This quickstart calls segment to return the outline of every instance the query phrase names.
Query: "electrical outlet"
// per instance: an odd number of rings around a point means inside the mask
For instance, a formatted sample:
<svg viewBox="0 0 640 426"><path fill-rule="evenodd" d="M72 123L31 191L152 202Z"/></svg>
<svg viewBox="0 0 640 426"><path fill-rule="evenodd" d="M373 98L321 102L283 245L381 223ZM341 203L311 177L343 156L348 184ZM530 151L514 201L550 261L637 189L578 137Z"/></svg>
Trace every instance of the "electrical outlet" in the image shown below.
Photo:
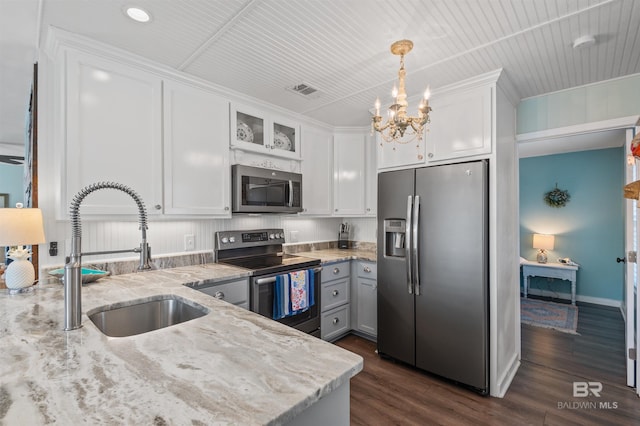
<svg viewBox="0 0 640 426"><path fill-rule="evenodd" d="M184 247L185 251L190 251L195 250L195 236L192 234L185 234L184 237Z"/></svg>
<svg viewBox="0 0 640 426"><path fill-rule="evenodd" d="M299 231L295 230L291 230L290 233L290 242L293 243L298 242L299 240Z"/></svg>
<svg viewBox="0 0 640 426"><path fill-rule="evenodd" d="M55 242L50 242L49 249L49 255L53 257L58 255L58 243L54 241Z"/></svg>

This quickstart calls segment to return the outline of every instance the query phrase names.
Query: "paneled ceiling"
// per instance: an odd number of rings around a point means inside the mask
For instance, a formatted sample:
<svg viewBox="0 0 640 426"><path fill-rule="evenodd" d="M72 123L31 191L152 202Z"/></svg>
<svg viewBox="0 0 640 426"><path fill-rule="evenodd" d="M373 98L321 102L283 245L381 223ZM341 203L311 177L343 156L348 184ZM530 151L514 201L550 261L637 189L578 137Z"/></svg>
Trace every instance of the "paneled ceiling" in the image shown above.
<svg viewBox="0 0 640 426"><path fill-rule="evenodd" d="M408 95L418 95L428 84L433 89L498 68L504 69L523 98L640 72L640 1L630 0L286 0L0 0L0 72L0 142L21 142L33 60L37 58L37 46L43 43L47 26L53 26L115 46L234 90L336 126L366 126L370 119L369 110L378 95L384 103L389 100L399 63L389 50L391 42L405 38L414 41L414 48L406 58ZM131 21L122 13L125 5L138 5L152 14L151 23L142 24ZM319 91L307 98L291 92L285 88L304 82ZM596 39L596 45L581 49L571 47L575 38L592 34Z"/></svg>

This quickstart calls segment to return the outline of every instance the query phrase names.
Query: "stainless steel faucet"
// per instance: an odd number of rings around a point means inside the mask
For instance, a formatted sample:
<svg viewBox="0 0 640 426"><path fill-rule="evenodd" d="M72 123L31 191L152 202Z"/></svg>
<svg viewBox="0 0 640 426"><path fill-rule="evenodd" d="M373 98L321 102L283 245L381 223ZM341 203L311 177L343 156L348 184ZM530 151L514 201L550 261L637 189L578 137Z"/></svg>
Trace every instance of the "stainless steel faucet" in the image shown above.
<svg viewBox="0 0 640 426"><path fill-rule="evenodd" d="M139 271L151 269L149 264L150 256L150 249L146 239L147 221L147 214L144 204L138 194L130 188L124 185L112 182L100 182L89 185L78 192L73 199L70 209L72 233L71 246L71 252L65 265L64 278L64 331L70 331L82 327L81 316L81 288L82 284L81 263L82 255L91 255L132 252L140 253ZM81 251L81 226L79 212L80 205L86 196L95 191L108 188L123 191L132 197L138 206L139 214L139 228L142 233L142 240L139 247L131 249L83 253Z"/></svg>

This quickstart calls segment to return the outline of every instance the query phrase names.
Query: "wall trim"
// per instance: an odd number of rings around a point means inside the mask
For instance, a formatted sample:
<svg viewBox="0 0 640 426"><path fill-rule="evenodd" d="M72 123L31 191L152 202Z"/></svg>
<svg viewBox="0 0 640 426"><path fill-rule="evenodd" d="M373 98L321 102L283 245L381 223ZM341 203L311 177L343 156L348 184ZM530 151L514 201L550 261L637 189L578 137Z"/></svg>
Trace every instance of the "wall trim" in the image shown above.
<svg viewBox="0 0 640 426"><path fill-rule="evenodd" d="M517 134L515 139L519 143L525 143L583 134L602 131L620 129L633 127L640 124L640 114L612 119L586 123L563 127L549 129L533 132Z"/></svg>
<svg viewBox="0 0 640 426"><path fill-rule="evenodd" d="M605 306L613 307L622 309L623 302L619 300L581 295L577 294L576 297L576 301ZM530 288L527 294L531 294L539 296L548 297L570 301L571 297L570 293L560 293L558 292L540 289Z"/></svg>
<svg viewBox="0 0 640 426"><path fill-rule="evenodd" d="M495 389L490 389L490 395L494 397L503 398L510 386L521 364L520 360L520 356L517 352L513 354L511 359L509 363L509 368L507 368L497 382Z"/></svg>

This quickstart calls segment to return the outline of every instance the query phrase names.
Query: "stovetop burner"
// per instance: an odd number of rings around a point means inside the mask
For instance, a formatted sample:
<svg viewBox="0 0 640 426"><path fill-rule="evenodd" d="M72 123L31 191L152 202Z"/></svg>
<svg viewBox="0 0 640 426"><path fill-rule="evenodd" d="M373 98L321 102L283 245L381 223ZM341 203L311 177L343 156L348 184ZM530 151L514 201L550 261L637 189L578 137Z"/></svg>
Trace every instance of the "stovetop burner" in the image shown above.
<svg viewBox="0 0 640 426"><path fill-rule="evenodd" d="M241 231L221 231L216 233L215 244L215 257L217 262L250 269L254 272L252 276L278 273L295 269L307 269L316 267L320 264L320 260L306 257L287 254L283 254L284 233L283 229L265 229L263 230Z"/></svg>

